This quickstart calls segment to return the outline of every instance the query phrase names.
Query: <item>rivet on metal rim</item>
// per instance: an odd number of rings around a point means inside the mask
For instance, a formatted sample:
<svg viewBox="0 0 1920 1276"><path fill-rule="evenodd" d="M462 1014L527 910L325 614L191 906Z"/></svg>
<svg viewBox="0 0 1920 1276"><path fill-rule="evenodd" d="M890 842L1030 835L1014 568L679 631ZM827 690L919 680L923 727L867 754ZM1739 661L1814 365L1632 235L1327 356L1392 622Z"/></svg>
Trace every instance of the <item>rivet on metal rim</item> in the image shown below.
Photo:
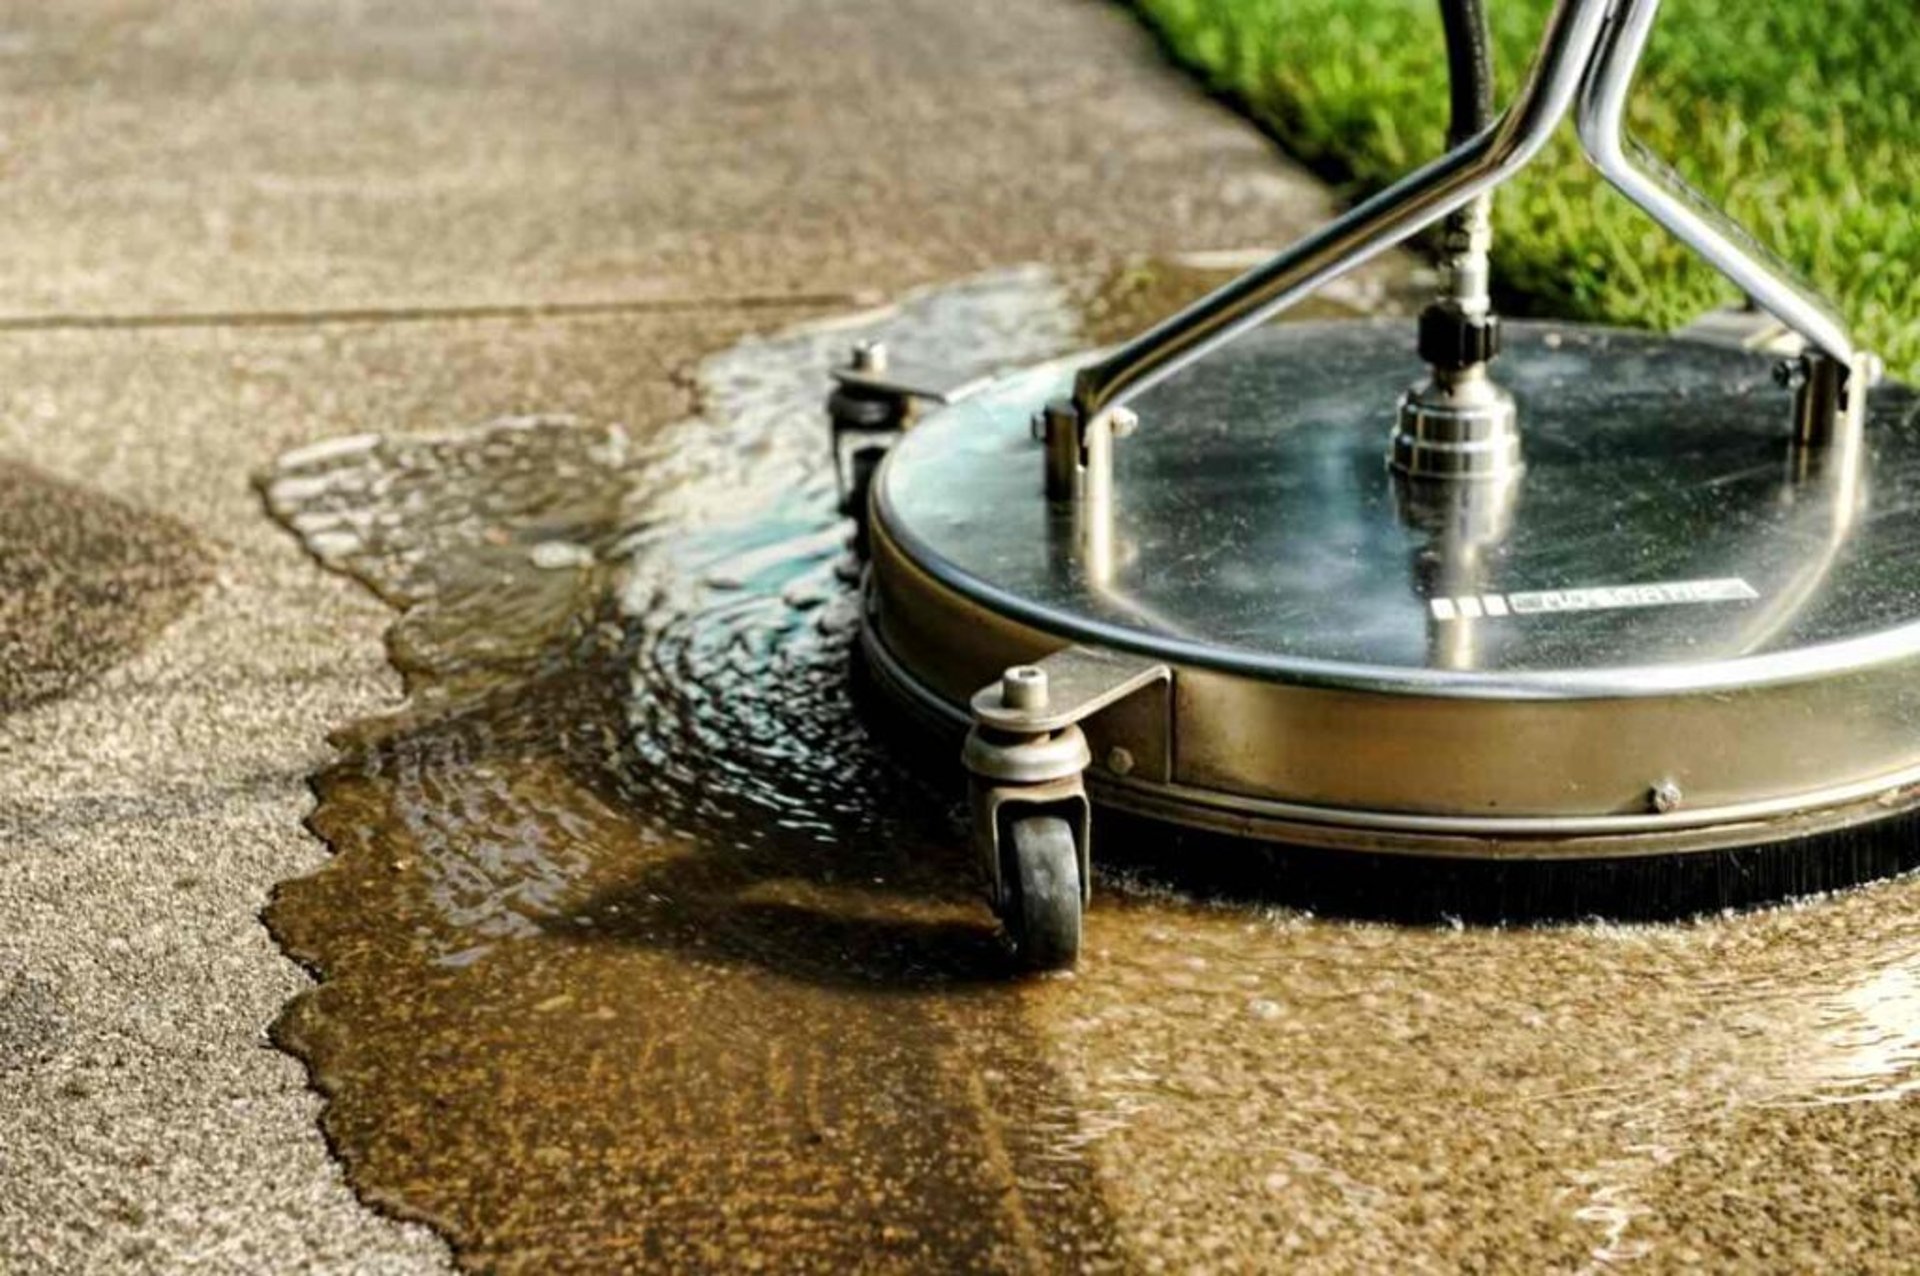
<svg viewBox="0 0 1920 1276"><path fill-rule="evenodd" d="M1680 808L1684 799L1684 794L1677 784L1669 780L1660 782L1651 787L1648 794L1648 806L1654 813L1665 814Z"/></svg>

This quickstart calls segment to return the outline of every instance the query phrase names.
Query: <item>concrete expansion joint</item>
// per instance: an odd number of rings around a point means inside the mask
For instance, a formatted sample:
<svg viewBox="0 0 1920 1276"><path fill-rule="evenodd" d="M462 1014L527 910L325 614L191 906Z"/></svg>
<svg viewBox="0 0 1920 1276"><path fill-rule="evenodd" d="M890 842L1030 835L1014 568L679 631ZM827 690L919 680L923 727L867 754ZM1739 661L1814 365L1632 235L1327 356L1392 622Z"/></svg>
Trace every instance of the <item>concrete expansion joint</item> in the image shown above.
<svg viewBox="0 0 1920 1276"><path fill-rule="evenodd" d="M0 315L0 332L86 331L128 329L248 328L396 323L445 322L497 319L546 319L624 315L653 315L701 311L856 309L878 304L879 294L868 290L808 292L730 293L558 302L491 303L467 305L381 306L276 310L150 311Z"/></svg>

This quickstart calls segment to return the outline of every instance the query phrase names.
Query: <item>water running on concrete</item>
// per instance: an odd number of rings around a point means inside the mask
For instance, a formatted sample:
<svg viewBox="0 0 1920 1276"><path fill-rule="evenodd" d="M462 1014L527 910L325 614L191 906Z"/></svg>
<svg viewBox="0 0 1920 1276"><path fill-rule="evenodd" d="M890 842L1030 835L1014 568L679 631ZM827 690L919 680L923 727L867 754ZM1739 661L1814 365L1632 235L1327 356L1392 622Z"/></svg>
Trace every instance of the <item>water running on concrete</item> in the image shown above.
<svg viewBox="0 0 1920 1276"><path fill-rule="evenodd" d="M962 1255L1001 1271L1098 1265L1112 1248L1086 1156L1070 1153L1073 1107L1021 1016L951 835L950 800L892 764L852 714L844 675L852 615L817 403L796 415L847 336L820 333L737 349L702 370L708 414L639 447L617 427L523 419L436 441L349 440L283 462L267 496L315 552L409 609L391 643L415 695L405 716L342 733L343 760L321 777L314 826L339 852L328 870L283 888L269 918L280 938L327 977L281 1029L331 1096L326 1127L368 1196L442 1225L476 1265L844 1266L848 1261L921 1271ZM887 322L904 336L958 336L986 364L1040 357L1072 339L1071 313L1046 279L1028 274L939 297Z"/></svg>
<svg viewBox="0 0 1920 1276"><path fill-rule="evenodd" d="M701 418L639 443L614 425L548 418L500 422L441 439L359 437L287 458L266 485L269 504L322 557L405 609L390 646L414 693L401 715L342 729L312 823L337 851L326 870L283 886L269 917L277 936L324 977L280 1027L330 1098L325 1126L363 1196L447 1230L467 1263L508 1269L624 1266L1037 1270L1098 1267L1583 1269L1696 1258L1896 1270L1920 1241L1920 1184L1910 1154L1920 1067L1920 883L1909 880L1774 911L1659 928L1413 929L1322 920L1233 898L1193 898L1135 879L1098 881L1087 961L1073 977L1005 983L951 789L896 759L855 713L845 673L854 612L819 411L823 369L858 335L964 355L984 367L1045 357L1081 341L1081 303L1032 272L930 294L891 313L746 343L700 367Z"/></svg>

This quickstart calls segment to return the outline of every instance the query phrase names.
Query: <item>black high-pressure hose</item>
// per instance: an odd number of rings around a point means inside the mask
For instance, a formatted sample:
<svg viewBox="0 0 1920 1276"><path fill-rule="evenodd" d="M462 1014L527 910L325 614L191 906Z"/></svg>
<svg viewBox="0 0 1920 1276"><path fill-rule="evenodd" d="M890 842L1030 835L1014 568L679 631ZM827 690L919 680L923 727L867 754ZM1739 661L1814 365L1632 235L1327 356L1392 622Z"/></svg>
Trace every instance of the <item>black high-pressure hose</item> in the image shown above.
<svg viewBox="0 0 1920 1276"><path fill-rule="evenodd" d="M1489 28L1483 0L1440 0L1448 63L1450 94L1449 145L1458 145L1483 131L1493 120L1494 100Z"/></svg>
<svg viewBox="0 0 1920 1276"><path fill-rule="evenodd" d="M1491 315L1487 299L1487 203L1483 198L1447 217L1442 233L1442 283L1440 295L1421 315L1421 353L1438 373L1479 365L1498 350L1497 320ZM1450 113L1448 146L1457 146L1484 131L1494 120L1494 90L1490 34L1484 0L1440 0L1448 68Z"/></svg>

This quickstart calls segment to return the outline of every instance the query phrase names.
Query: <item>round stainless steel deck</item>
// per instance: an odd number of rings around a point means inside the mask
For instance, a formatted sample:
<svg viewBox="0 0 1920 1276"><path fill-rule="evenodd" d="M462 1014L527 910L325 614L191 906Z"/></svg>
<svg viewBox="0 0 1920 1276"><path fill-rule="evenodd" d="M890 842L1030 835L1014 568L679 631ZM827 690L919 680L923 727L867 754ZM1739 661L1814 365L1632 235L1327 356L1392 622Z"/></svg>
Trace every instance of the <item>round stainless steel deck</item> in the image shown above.
<svg viewBox="0 0 1920 1276"><path fill-rule="evenodd" d="M1409 485L1383 463L1398 394L1423 374L1404 323L1284 325L1253 334L1141 396L1139 432L1117 444L1112 534L1103 546L1071 504L1047 502L1031 414L1068 385L1071 362L1018 373L927 419L900 442L876 479L868 643L886 682L919 707L960 720L969 694L1008 666L1078 641L1154 655L1175 666L1170 776L1162 783L1095 771L1096 797L1157 816L1304 843L1455 854L1610 855L1766 841L1907 809L1920 792L1920 401L1902 385L1873 391L1864 449L1852 459L1789 450L1790 401L1764 355L1638 333L1570 326L1513 325L1497 373L1518 400L1527 468L1514 484Z"/></svg>

